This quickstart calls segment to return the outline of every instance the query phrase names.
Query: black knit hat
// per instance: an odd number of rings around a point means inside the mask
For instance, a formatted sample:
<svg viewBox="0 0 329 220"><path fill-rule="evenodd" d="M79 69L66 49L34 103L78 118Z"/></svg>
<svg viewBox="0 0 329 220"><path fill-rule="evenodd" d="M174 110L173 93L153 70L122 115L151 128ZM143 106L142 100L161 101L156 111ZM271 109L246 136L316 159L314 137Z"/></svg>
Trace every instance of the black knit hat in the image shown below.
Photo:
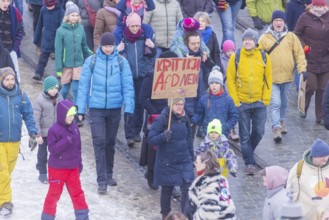
<svg viewBox="0 0 329 220"><path fill-rule="evenodd" d="M164 52L162 52L159 57L160 58L178 58L178 55L174 52L170 50Z"/></svg>
<svg viewBox="0 0 329 220"><path fill-rule="evenodd" d="M274 20L278 18L280 18L284 20L285 22L286 17L284 12L279 10L275 10L272 14L272 23L273 21Z"/></svg>
<svg viewBox="0 0 329 220"><path fill-rule="evenodd" d="M114 45L115 41L115 39L114 35L110 32L105 32L101 37L100 45L103 46L110 45Z"/></svg>

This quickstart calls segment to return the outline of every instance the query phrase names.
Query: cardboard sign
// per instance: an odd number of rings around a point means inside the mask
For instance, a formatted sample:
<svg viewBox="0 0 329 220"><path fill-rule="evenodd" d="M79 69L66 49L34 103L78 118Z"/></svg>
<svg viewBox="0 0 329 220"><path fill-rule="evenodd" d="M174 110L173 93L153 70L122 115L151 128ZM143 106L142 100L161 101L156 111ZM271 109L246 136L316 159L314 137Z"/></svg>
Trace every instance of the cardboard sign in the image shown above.
<svg viewBox="0 0 329 220"><path fill-rule="evenodd" d="M301 113L305 114L305 100L306 88L306 84L307 80L305 81L304 82L303 76L304 75L300 74L299 90L298 97L298 109Z"/></svg>
<svg viewBox="0 0 329 220"><path fill-rule="evenodd" d="M152 90L152 99L162 99L182 97L197 97L197 90L199 74L201 62L201 57L187 57L185 58L161 58L156 60Z"/></svg>

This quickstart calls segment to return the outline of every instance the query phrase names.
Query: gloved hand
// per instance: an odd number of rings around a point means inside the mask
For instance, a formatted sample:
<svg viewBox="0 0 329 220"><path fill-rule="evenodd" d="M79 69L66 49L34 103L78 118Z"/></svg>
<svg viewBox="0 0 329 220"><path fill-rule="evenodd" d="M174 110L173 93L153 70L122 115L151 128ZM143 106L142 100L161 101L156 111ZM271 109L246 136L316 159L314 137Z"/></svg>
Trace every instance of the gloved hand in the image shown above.
<svg viewBox="0 0 329 220"><path fill-rule="evenodd" d="M79 112L78 117L80 121L84 121L85 119L85 115L84 114L80 114Z"/></svg>
<svg viewBox="0 0 329 220"><path fill-rule="evenodd" d="M128 112L124 113L124 119L126 126L133 118L133 114L131 113L126 113Z"/></svg>
<svg viewBox="0 0 329 220"><path fill-rule="evenodd" d="M254 27L259 30L262 30L263 29L263 25L261 21L258 16L254 16L256 17L252 17L253 23L254 23Z"/></svg>
<svg viewBox="0 0 329 220"><path fill-rule="evenodd" d="M236 178L237 172L230 172L230 173L234 178L235 176Z"/></svg>
<svg viewBox="0 0 329 220"><path fill-rule="evenodd" d="M170 130L165 130L163 133L163 134L166 138L166 139L168 143L171 137L172 133L172 131Z"/></svg>
<svg viewBox="0 0 329 220"><path fill-rule="evenodd" d="M56 72L57 76L58 77L62 77L62 74L64 73L60 72Z"/></svg>
<svg viewBox="0 0 329 220"><path fill-rule="evenodd" d="M303 78L304 83L306 81L308 77L308 73L306 72L302 72Z"/></svg>
<svg viewBox="0 0 329 220"><path fill-rule="evenodd" d="M33 136L30 136L29 143L29 147L32 152L35 148L36 148L37 144L36 136L35 135L31 135Z"/></svg>
<svg viewBox="0 0 329 220"><path fill-rule="evenodd" d="M217 7L218 7L220 11L225 11L228 7L229 6L227 2L225 1L227 0L219 0L218 5L217 3Z"/></svg>
<svg viewBox="0 0 329 220"><path fill-rule="evenodd" d="M307 54L311 51L311 47L307 45L306 44L303 48L305 54Z"/></svg>

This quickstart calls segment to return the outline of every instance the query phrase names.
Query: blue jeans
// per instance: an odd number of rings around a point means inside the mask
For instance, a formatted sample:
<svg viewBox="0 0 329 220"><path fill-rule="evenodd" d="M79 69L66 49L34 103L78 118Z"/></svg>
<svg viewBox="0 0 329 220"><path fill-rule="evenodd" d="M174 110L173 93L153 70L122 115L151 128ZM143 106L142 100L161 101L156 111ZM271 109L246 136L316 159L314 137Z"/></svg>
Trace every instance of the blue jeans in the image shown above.
<svg viewBox="0 0 329 220"><path fill-rule="evenodd" d="M64 99L66 99L68 94L69 94L69 91L72 83L73 104L74 103L75 104L77 99L79 83L79 80L72 80L72 82L65 84L62 85L62 88L60 92Z"/></svg>
<svg viewBox="0 0 329 220"><path fill-rule="evenodd" d="M114 161L115 147L115 142L118 130L121 117L121 108L116 109L90 109L90 125L96 163L97 181L98 185L107 185L109 178L112 178L113 172Z"/></svg>
<svg viewBox="0 0 329 220"><path fill-rule="evenodd" d="M272 90L270 106L270 112L272 127L273 128L281 127L280 122L285 120L286 112L288 104L289 98L289 90L291 86L291 82L286 82L288 83L276 84L272 84Z"/></svg>
<svg viewBox="0 0 329 220"><path fill-rule="evenodd" d="M296 67L295 66L294 73L294 82L296 87L297 93L299 92L299 88L300 78L300 74L298 72Z"/></svg>
<svg viewBox="0 0 329 220"><path fill-rule="evenodd" d="M241 103L241 105L237 108L239 112L239 128L240 142L243 158L246 165L255 165L254 152L256 148L263 136L265 131L265 124L267 115L266 106L262 102L258 101L250 104L245 103Z"/></svg>
<svg viewBox="0 0 329 220"><path fill-rule="evenodd" d="M220 11L217 7L217 11L220 17L223 30L223 36L221 46L225 40L232 40L234 43L234 33L237 16L242 4L242 0L238 0L235 4L229 6L225 11Z"/></svg>

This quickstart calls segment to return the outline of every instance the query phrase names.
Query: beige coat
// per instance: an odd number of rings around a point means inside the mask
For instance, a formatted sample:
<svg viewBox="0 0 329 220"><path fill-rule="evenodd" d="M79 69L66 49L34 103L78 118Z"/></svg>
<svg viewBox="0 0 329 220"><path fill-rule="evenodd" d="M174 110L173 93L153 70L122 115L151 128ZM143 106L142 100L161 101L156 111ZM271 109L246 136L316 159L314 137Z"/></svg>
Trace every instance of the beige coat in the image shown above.
<svg viewBox="0 0 329 220"><path fill-rule="evenodd" d="M109 7L115 8L115 3L109 0L104 0L104 7L97 12L96 20L93 37L94 35L94 52L96 51L100 43L100 40L103 33L108 32L113 32L117 24L117 16L116 14L109 11L105 8L106 6Z"/></svg>
<svg viewBox="0 0 329 220"><path fill-rule="evenodd" d="M305 220L315 220L317 215L316 211L318 207L323 206L327 206L329 203L329 162L324 167L320 168L313 165L311 161L310 150L307 150L304 154L303 158L304 162L302 169L300 178L298 184L297 173L297 162L294 166L289 173L287 184L287 190L292 192L293 197L294 201L298 202L302 207L303 212Z"/></svg>
<svg viewBox="0 0 329 220"><path fill-rule="evenodd" d="M164 48L169 48L172 38L176 30L176 27L179 22L183 18L181 10L179 3L175 0L154 0L155 6L155 10L146 12L144 18L144 23L151 25L153 27L155 34L154 40L157 46Z"/></svg>
<svg viewBox="0 0 329 220"><path fill-rule="evenodd" d="M280 84L290 82L292 82L294 78L294 72L295 62L297 65L298 74L299 73L305 72L307 64L303 50L300 42L298 38L294 33L285 31L283 31L281 37L285 35L285 37L275 49L269 55L272 62L272 83L276 84ZM260 45L263 50L268 51L274 45L277 40L274 36L274 32L271 28L271 25L266 32L260 37L259 42Z"/></svg>

